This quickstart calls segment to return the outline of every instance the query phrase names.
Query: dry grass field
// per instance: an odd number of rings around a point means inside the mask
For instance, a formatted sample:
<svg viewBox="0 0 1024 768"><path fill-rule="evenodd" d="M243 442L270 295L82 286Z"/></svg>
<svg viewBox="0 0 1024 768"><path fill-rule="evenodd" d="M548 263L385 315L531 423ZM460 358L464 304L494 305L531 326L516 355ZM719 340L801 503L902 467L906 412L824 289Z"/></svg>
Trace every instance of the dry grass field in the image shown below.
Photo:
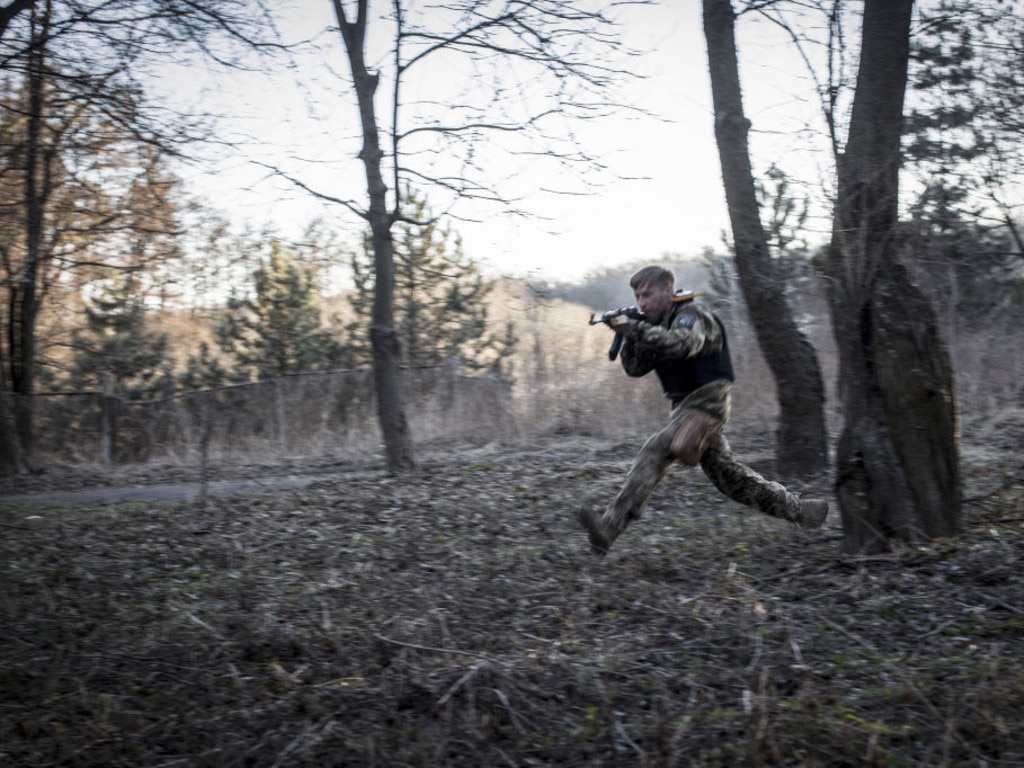
<svg viewBox="0 0 1024 768"><path fill-rule="evenodd" d="M1024 572L1024 411L1020 407L1021 360L997 352L1019 346L1013 339L961 339L954 355L965 418L962 443L966 528L962 536L871 558L841 555L838 514L811 533L752 513L721 497L696 469L673 469L647 513L602 560L591 554L572 514L581 503L605 503L616 490L644 436L665 416L656 382L629 382L605 357L608 333L587 326L585 309L510 295L503 304L521 339L512 388L454 376L410 412L419 467L400 478L386 475L369 414L340 379L329 390L312 377L241 406L180 409L177 437L145 462L97 467L83 441L55 436L54 446L76 442L84 460L47 463L38 473L0 481L0 765L25 768L48 766L274 768L289 766L528 768L637 767L1024 767ZM4 495L95 487L279 476L299 471L329 477L312 485L171 504L146 501L46 506L4 503ZM773 478L774 392L749 328L736 316L729 325L738 374L730 439L738 456ZM826 326L811 327L828 382L835 379ZM795 490L830 494L831 478L826 473L800 481Z"/></svg>
<svg viewBox="0 0 1024 768"><path fill-rule="evenodd" d="M1013 766L1024 765L1020 720L1024 705L1024 472L1019 451L1024 419L1002 418L964 431L967 529L961 537L870 559L839 555L838 519L811 533L750 513L718 495L697 470L676 468L658 491L649 511L602 560L590 554L571 514L585 500L607 500L623 477L640 440L569 436L422 450L419 470L392 478L370 462L334 463L335 478L304 489L248 494L181 505L134 502L81 508L2 508L0 523L0 765L23 766L382 766ZM771 475L771 443L751 423L731 429L736 453ZM828 492L829 478L810 478L800 490ZM160 479L154 468L139 482Z"/></svg>

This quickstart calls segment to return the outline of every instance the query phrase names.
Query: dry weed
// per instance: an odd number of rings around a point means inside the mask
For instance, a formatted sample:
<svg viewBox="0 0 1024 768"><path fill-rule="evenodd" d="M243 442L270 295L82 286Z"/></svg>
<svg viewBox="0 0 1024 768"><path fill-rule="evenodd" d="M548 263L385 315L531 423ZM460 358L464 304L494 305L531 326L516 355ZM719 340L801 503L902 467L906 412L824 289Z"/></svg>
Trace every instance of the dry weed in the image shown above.
<svg viewBox="0 0 1024 768"><path fill-rule="evenodd" d="M644 519L632 527L604 560L590 555L571 515L577 504L613 494L639 444L576 438L434 456L416 472L399 478L352 466L332 481L299 491L257 494L186 506L126 504L84 509L8 510L2 514L0 763L15 766L1005 766L1024 763L1018 720L1024 705L1024 593L1019 563L1024 552L1023 471L1019 461L970 467L969 529L962 537L876 559L840 556L837 520L815 533L752 515L718 495L696 470L673 470ZM735 437L736 451L770 474L765 448Z"/></svg>

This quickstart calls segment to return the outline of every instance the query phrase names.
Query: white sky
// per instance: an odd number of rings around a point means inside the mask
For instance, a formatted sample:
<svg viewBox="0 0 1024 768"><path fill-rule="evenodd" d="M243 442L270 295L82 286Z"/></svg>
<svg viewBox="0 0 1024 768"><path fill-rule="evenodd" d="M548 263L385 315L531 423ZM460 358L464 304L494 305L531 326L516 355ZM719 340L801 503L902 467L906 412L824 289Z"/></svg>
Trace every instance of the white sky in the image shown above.
<svg viewBox="0 0 1024 768"><path fill-rule="evenodd" d="M532 276L580 277L593 270L628 262L656 262L666 253L699 254L704 246L717 246L727 221L715 142L699 2L693 1L634 14L648 20L646 25L629 28L634 46L652 49L647 65L650 76L630 92L637 105L667 119L637 118L608 119L587 127L583 134L598 143L625 180L615 182L586 197L545 198L543 214L549 221L516 221L464 230L467 244L490 263Z"/></svg>
<svg viewBox="0 0 1024 768"><path fill-rule="evenodd" d="M657 262L667 253L697 256L706 245L718 249L727 221L716 146L699 0L669 0L657 6L633 10L625 31L632 46L653 51L642 64L649 77L630 92L637 106L665 116L666 121L622 117L589 124L579 129L589 148L606 156L613 170L625 178L586 196L539 196L529 205L538 218L508 220L490 213L483 224L455 223L467 254L495 273L553 279L577 279L599 268L640 261ZM250 115L248 120L232 122L230 130L245 132L247 139L234 137L245 155L288 168L325 192L342 197L363 194L362 166L352 158L359 146L357 116L352 97L336 73L348 74L338 33L323 35L324 52L307 60L292 76L272 81L257 73L208 82L196 68L171 71L164 85L197 101L217 99L226 111ZM793 95L801 88L805 99L811 99L810 86L788 74L800 68L771 25L740 26L740 51L748 56L742 74L746 112L754 124L755 173L762 173L773 160L812 183L807 189L816 195L815 178L828 178L828 169L816 168L817 153L801 129L815 119L813 103L802 103ZM361 223L337 206L327 208L283 183L264 181L265 172L237 156L220 163L215 174L198 180L196 190L236 221L262 225L269 222L285 235L297 234L310 218L323 214L356 237ZM334 23L330 0L297 0L296 29L311 35ZM315 176L308 161L298 165L295 156L315 157L322 163ZM385 109L387 93L378 94L378 110ZM531 181L539 188L551 181L539 176Z"/></svg>

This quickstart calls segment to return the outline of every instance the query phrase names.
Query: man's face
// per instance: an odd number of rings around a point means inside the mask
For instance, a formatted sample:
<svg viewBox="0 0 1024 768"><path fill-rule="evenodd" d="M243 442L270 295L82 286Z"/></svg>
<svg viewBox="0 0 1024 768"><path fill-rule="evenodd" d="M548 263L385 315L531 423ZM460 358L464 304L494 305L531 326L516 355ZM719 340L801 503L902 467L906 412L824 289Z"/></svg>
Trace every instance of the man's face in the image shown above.
<svg viewBox="0 0 1024 768"><path fill-rule="evenodd" d="M658 323L669 309L671 305L675 287L671 284L665 285L650 284L637 287L634 291L634 295L637 305L647 318L649 322Z"/></svg>

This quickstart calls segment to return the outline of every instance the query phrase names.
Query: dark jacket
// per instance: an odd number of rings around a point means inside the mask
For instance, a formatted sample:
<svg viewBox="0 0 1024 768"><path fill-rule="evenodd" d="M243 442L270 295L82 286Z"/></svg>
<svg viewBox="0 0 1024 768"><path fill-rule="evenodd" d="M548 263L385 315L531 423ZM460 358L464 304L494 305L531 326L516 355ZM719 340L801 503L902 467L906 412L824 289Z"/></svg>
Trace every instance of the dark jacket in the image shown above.
<svg viewBox="0 0 1024 768"><path fill-rule="evenodd" d="M659 324L655 324L639 321L636 336L626 338L621 351L621 360L624 369L629 376L642 376L654 370L657 374L667 397L675 404L703 385L720 379L735 380L724 326L713 313L690 300L675 304Z"/></svg>

